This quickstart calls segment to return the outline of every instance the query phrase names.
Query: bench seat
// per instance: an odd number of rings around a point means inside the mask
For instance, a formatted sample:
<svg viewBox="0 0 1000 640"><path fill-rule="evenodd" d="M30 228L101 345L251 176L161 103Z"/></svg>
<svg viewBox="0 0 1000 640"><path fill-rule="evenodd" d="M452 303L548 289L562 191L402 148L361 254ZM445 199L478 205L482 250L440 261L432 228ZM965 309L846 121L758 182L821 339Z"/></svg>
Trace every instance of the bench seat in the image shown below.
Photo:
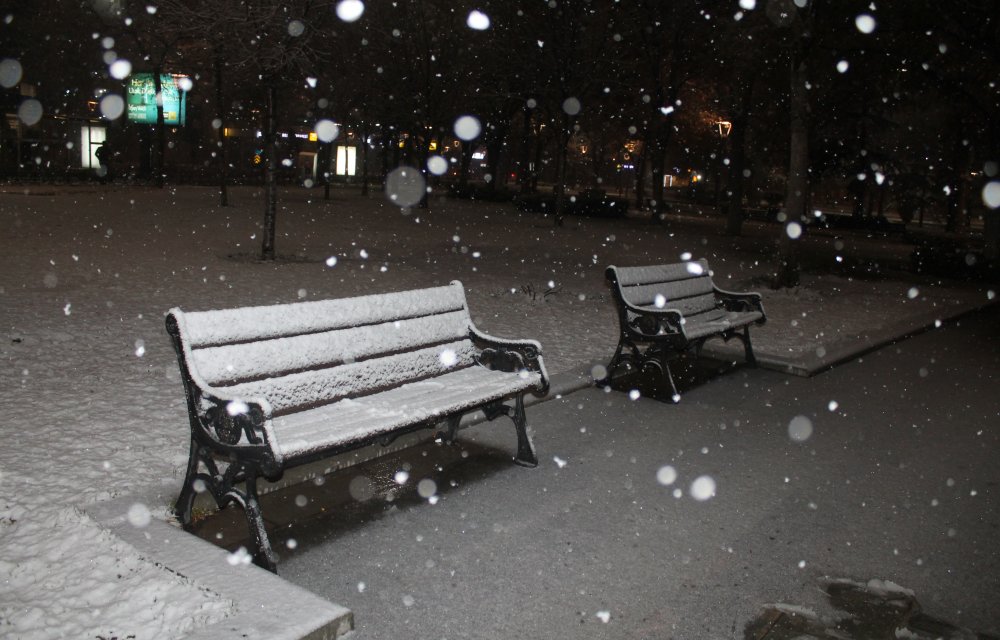
<svg viewBox="0 0 1000 640"><path fill-rule="evenodd" d="M685 317L684 329L687 340L696 340L703 337L717 335L729 330L748 326L757 322L764 318L764 314L760 311L742 312L717 311L711 314L703 314L704 316Z"/></svg>
<svg viewBox="0 0 1000 640"><path fill-rule="evenodd" d="M317 452L369 441L398 431L408 426L443 419L451 414L462 413L485 403L537 388L541 382L539 373L515 376L476 366L400 386L388 391L354 399L348 398L332 404L274 419L275 432L282 434L277 437L276 448L286 460L312 455Z"/></svg>

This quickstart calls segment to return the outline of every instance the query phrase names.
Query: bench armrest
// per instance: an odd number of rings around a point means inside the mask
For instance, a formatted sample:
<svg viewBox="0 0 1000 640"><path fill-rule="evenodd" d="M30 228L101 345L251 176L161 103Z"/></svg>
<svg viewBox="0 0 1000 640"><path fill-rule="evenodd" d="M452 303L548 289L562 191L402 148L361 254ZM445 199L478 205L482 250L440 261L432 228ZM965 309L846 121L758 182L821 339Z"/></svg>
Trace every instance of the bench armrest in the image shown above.
<svg viewBox="0 0 1000 640"><path fill-rule="evenodd" d="M470 326L470 338L482 350L478 359L481 364L495 370L511 372L527 371L539 373L541 378L541 383L537 390L539 396L547 393L549 386L549 380L542 356L540 344L534 340L514 340L499 338L483 333L474 326Z"/></svg>
<svg viewBox="0 0 1000 640"><path fill-rule="evenodd" d="M220 453L239 453L240 458L258 461L265 473L270 474L281 468L281 461L276 459L270 424L272 411L268 402L262 398L247 400L224 397L197 387L194 391L194 403L200 438Z"/></svg>
<svg viewBox="0 0 1000 640"><path fill-rule="evenodd" d="M734 292L723 290L714 285L714 291L724 308L729 311L746 312L758 311L764 316L761 294L754 292Z"/></svg>
<svg viewBox="0 0 1000 640"><path fill-rule="evenodd" d="M684 336L684 320L683 315L679 310L666 308L662 309L653 309L636 306L622 299L621 303L624 307L626 323L630 331L644 338L668 335L675 335Z"/></svg>

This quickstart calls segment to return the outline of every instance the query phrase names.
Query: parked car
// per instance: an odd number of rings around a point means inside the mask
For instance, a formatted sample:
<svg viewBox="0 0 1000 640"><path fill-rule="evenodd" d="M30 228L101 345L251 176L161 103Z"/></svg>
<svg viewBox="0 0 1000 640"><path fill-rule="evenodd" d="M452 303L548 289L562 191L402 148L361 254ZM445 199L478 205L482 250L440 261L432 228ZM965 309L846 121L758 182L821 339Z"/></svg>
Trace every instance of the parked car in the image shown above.
<svg viewBox="0 0 1000 640"><path fill-rule="evenodd" d="M626 215L628 208L628 202L626 198L608 195L603 189L590 189L581 192L569 201L571 205L568 209L568 213L579 215L586 215L616 217L622 217Z"/></svg>

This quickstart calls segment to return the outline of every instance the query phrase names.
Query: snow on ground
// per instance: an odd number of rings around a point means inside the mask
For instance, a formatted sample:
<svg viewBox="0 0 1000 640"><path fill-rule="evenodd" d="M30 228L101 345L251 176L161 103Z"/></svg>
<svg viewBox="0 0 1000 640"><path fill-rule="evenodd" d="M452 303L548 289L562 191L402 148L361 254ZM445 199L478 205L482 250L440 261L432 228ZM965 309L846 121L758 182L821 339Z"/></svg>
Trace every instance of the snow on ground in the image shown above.
<svg viewBox="0 0 1000 640"><path fill-rule="evenodd" d="M552 375L608 359L616 343L615 313L602 276L605 266L673 262L690 255L708 259L722 288L741 291L768 274L775 227L748 224L746 237L735 242L721 235L722 220L695 219L667 228L643 220L570 219L560 230L538 214L520 214L509 206L440 200L428 210L399 211L378 194L363 199L353 191L335 190L331 202L322 201L322 191L288 190L278 201L278 262L261 264L252 257L260 244L261 194L253 188L233 189L234 206L221 208L213 188L173 188L6 187L0 195L0 218L7 237L0 260L1 382L5 398L0 474L0 636L16 638L102 637L179 638L189 629L225 618L234 605L216 594L147 561L125 543L111 538L80 510L123 494L136 497L129 521L141 528L149 517L165 517L183 476L187 453L187 417L175 358L162 325L169 307L197 310L332 298L464 282L472 317L482 331L501 337L539 339ZM901 316L941 312L994 295L982 287L806 275L800 289L778 292L761 289L770 321L752 333L757 354L807 354L889 325ZM848 261L887 249L879 239L814 237L810 253Z"/></svg>

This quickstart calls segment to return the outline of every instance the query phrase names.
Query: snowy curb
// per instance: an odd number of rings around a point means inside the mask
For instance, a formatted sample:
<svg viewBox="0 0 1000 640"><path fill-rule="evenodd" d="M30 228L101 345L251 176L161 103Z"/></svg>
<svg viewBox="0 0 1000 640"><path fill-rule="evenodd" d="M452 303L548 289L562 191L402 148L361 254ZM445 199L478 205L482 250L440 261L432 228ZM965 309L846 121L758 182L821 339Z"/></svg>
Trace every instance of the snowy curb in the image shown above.
<svg viewBox="0 0 1000 640"><path fill-rule="evenodd" d="M525 404L530 405L558 398L594 386L594 380L591 373L594 365L587 366L550 376L550 386L548 394L543 397L527 396Z"/></svg>
<svg viewBox="0 0 1000 640"><path fill-rule="evenodd" d="M125 497L109 502L100 503L87 508L87 514L101 526L133 547L148 560L192 581L198 586L209 589L235 604L235 613L220 622L193 631L185 637L189 640L236 640L250 637L274 640L333 640L350 632L353 627L353 615L350 610L321 598L267 571L250 564L230 565L229 552L154 517L146 527L138 528L129 523L126 513L135 500Z"/></svg>

